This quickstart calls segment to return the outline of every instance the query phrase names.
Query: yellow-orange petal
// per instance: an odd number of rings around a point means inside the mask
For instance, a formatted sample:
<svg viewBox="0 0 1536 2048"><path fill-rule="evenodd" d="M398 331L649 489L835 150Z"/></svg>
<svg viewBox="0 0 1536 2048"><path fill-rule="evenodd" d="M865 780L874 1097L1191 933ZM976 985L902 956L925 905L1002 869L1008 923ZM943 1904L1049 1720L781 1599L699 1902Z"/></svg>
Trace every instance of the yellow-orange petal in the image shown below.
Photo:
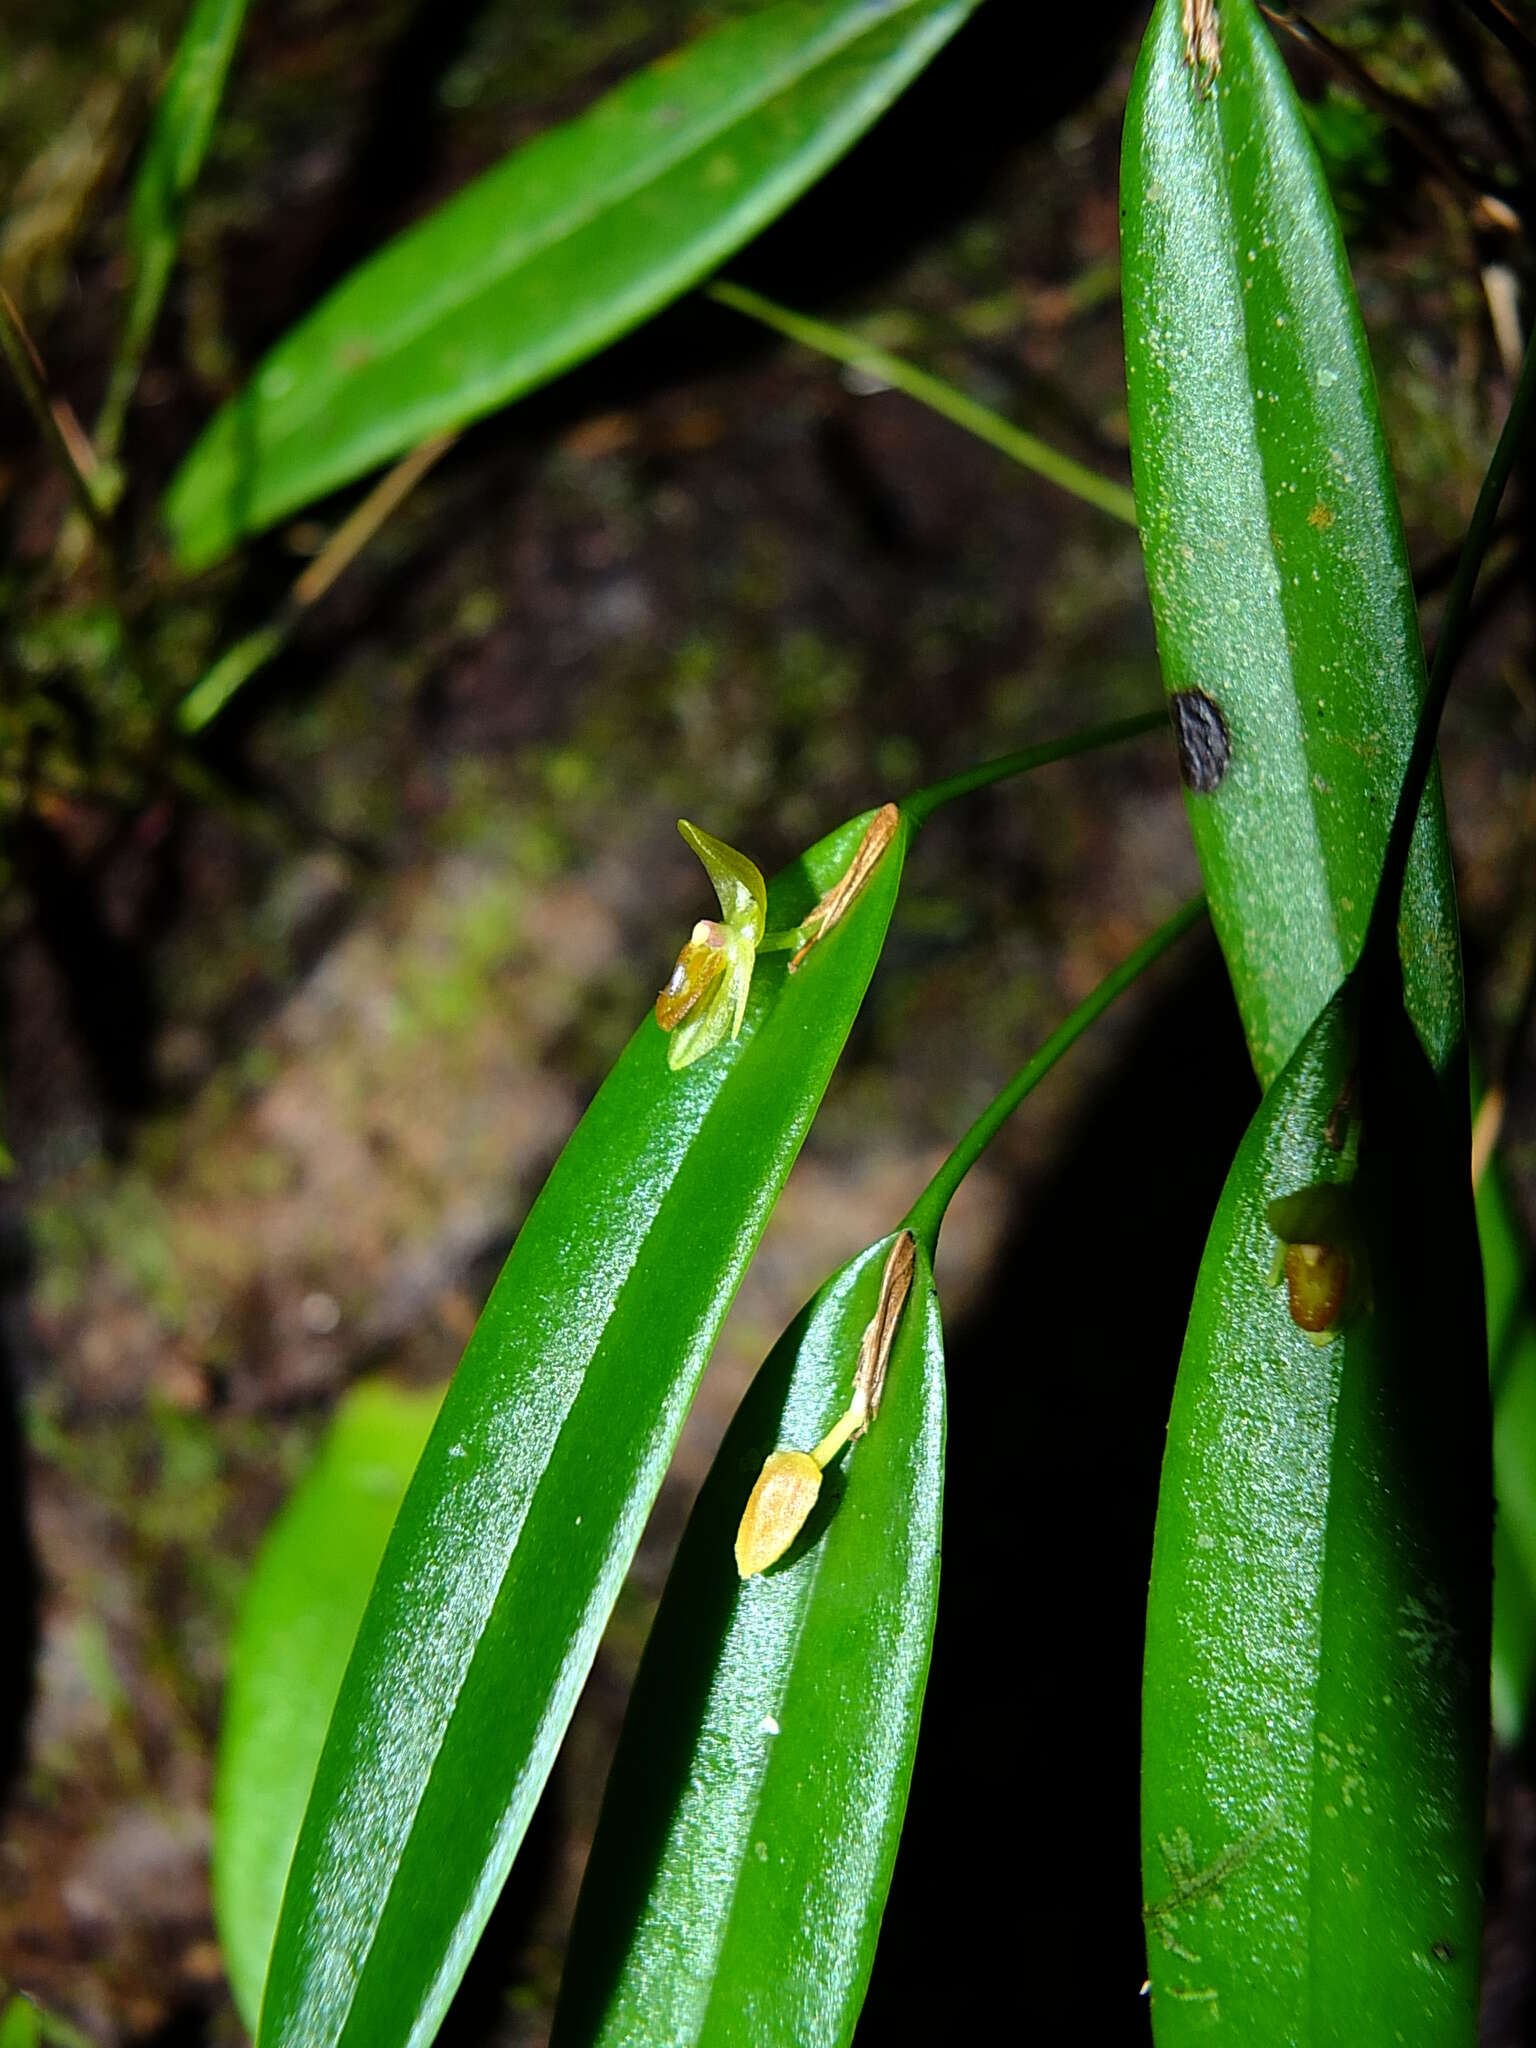
<svg viewBox="0 0 1536 2048"><path fill-rule="evenodd" d="M766 1569L784 1555L801 1531L817 1499L822 1479L821 1469L808 1453L781 1449L767 1457L743 1512L735 1543L735 1555L739 1576L744 1580Z"/></svg>
<svg viewBox="0 0 1536 2048"><path fill-rule="evenodd" d="M671 1032L698 1007L725 971L728 961L728 951L708 940L692 937L680 951L671 976L656 998L655 1014L662 1031Z"/></svg>

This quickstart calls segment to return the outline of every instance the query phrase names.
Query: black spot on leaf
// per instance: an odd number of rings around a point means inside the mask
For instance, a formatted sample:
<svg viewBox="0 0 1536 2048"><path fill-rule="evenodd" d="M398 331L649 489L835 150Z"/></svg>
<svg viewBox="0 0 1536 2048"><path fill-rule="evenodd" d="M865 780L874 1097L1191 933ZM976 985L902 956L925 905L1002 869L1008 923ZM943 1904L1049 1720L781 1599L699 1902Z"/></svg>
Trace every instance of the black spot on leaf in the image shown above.
<svg viewBox="0 0 1536 2048"><path fill-rule="evenodd" d="M1212 793L1224 779L1231 757L1231 744L1226 724L1218 704L1202 690L1192 688L1173 693L1170 703L1182 779L1187 787L1198 794Z"/></svg>

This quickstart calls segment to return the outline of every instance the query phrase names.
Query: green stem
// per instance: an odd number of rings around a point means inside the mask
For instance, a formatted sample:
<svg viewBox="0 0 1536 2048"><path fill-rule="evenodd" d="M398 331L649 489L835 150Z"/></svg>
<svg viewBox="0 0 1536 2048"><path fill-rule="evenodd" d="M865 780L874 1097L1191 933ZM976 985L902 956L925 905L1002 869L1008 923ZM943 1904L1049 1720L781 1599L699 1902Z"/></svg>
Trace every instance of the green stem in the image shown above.
<svg viewBox="0 0 1536 2048"><path fill-rule="evenodd" d="M914 1231L932 1260L945 1211L959 1186L1012 1113L1071 1046L1111 1003L1205 914L1205 897L1197 894L1122 962L1112 970L1054 1031L979 1116L930 1181L900 1226Z"/></svg>
<svg viewBox="0 0 1536 2048"><path fill-rule="evenodd" d="M938 808L997 782L1070 757L1142 735L1168 723L1165 708L1097 726L1003 756L910 794L899 805L912 829L918 829ZM766 932L757 942L758 953L798 949L813 935L814 927L803 925L794 928Z"/></svg>
<svg viewBox="0 0 1536 2048"><path fill-rule="evenodd" d="M964 429L1031 471L1123 523L1137 525L1132 490L1102 476L934 376L847 331L797 313L737 284L721 281L704 288L708 297L822 354L869 373Z"/></svg>
<svg viewBox="0 0 1536 2048"><path fill-rule="evenodd" d="M0 288L0 347L23 399L45 441L56 458L96 539L105 544L109 539L105 514L81 459L83 451L72 446L59 417L19 315L9 294Z"/></svg>
<svg viewBox="0 0 1536 2048"><path fill-rule="evenodd" d="M137 385L171 272L173 249L168 246L155 248L141 258L122 337L109 379L108 389L94 432L95 443L103 461L115 462L129 405Z"/></svg>
<svg viewBox="0 0 1536 2048"><path fill-rule="evenodd" d="M1012 753L918 790L901 800L901 809L914 828L921 826L938 808L996 782L1036 768L1141 735L1168 724L1167 709L1160 709L1087 728L1065 737Z"/></svg>

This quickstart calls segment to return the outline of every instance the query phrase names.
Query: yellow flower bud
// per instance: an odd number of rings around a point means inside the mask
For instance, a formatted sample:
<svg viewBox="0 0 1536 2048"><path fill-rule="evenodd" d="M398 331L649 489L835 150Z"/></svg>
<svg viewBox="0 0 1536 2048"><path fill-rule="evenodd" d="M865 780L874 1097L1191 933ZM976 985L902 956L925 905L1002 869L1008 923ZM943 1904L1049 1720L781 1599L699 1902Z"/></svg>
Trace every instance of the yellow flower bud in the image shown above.
<svg viewBox="0 0 1536 2048"><path fill-rule="evenodd" d="M1296 1242L1286 1247L1283 1267L1291 1319L1311 1336L1329 1332L1344 1310L1349 1292L1351 1266L1348 1252L1336 1246Z"/></svg>
<svg viewBox="0 0 1536 2048"><path fill-rule="evenodd" d="M818 1497L822 1472L846 1444L865 1434L878 1409L895 1336L915 1270L916 1241L911 1229L902 1229L894 1239L883 1270L876 1312L866 1327L861 1340L852 1399L848 1408L810 1453L777 1449L766 1459L743 1512L735 1543L736 1568L744 1581L781 1559L800 1533Z"/></svg>
<svg viewBox="0 0 1536 2048"><path fill-rule="evenodd" d="M1284 1280L1290 1318L1314 1343L1327 1344L1350 1313L1371 1307L1370 1267L1357 1210L1354 1184L1321 1182L1268 1203L1268 1223L1280 1241L1270 1275L1272 1285Z"/></svg>
<svg viewBox="0 0 1536 2048"><path fill-rule="evenodd" d="M777 1450L767 1457L744 1510L735 1541L735 1558L740 1577L744 1580L766 1569L784 1555L801 1531L818 1497L822 1478L822 1468L810 1454L793 1450Z"/></svg>

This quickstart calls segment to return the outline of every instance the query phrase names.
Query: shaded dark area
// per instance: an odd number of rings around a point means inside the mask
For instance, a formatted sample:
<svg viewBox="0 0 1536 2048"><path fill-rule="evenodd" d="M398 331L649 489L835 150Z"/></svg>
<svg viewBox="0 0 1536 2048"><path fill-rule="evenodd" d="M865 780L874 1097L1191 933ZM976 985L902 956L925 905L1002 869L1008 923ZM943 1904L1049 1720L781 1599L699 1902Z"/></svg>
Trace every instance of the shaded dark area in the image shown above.
<svg viewBox="0 0 1536 2048"><path fill-rule="evenodd" d="M761 235L734 265L756 290L796 303L824 303L868 286L926 242L947 232L957 217L988 204L1008 159L1087 101L1123 52L1127 30L1141 11L1136 0L1109 0L1087 20L1059 8L984 7L968 21L876 127L776 224Z"/></svg>
<svg viewBox="0 0 1536 2048"><path fill-rule="evenodd" d="M146 914L131 931L114 931L104 917L92 875L83 872L54 833L40 819L25 817L17 822L10 841L17 879L29 897L36 930L68 994L73 1025L86 1049L116 1136L123 1121L147 1109L153 1093L147 1058L155 1020L149 975L148 949L171 908L163 887L152 886ZM155 861L155 881L163 885L172 872L169 862Z"/></svg>
<svg viewBox="0 0 1536 2048"><path fill-rule="evenodd" d="M0 1800L10 1795L23 1754L27 1720L34 1694L38 1625L39 1581L27 1510L24 1441L18 1403L17 1375L8 1342L0 1335L0 1639L7 1645L0 1667ZM9 1292L20 1276L8 1270L15 1248L7 1230L0 1244L0 1279Z"/></svg>
<svg viewBox="0 0 1536 2048"><path fill-rule="evenodd" d="M870 2044L938 2029L986 2033L995 2023L1004 1958L1029 1953L1029 2020L1048 2038L1147 2041L1137 1830L1141 1645L1159 1465L1175 1366L1210 1214L1257 1093L1218 953L1206 939L1198 965L1157 1003L1111 1078L1064 1136L1059 1163L1011 1227L984 1298L948 1336L950 1407L940 1619L907 1824L859 2039Z"/></svg>
<svg viewBox="0 0 1536 2048"><path fill-rule="evenodd" d="M490 1917L437 2038L447 2048L474 2048L497 2035L497 2025L507 2002L509 1987L517 1980L519 1963L536 1935L539 1910L556 1874L560 1838L568 1826L565 1769L558 1765L538 1803L510 1875Z"/></svg>

